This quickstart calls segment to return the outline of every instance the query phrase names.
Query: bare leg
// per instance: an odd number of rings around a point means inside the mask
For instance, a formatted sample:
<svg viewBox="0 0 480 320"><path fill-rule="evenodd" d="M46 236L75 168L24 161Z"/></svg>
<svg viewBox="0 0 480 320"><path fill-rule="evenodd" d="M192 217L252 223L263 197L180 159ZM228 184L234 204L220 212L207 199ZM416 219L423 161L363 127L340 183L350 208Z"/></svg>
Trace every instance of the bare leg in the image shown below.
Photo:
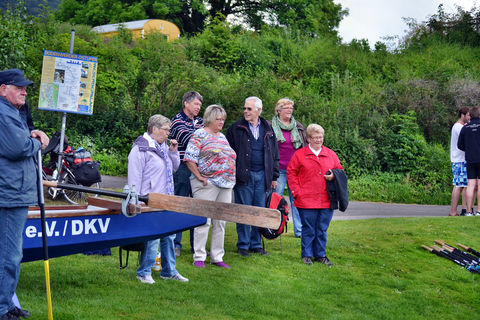
<svg viewBox="0 0 480 320"><path fill-rule="evenodd" d="M451 205L450 216L454 216L457 215L457 208L460 196L460 195L465 188L461 187L454 186L452 192L451 201ZM465 200L464 197L462 197L462 208Z"/></svg>
<svg viewBox="0 0 480 320"><path fill-rule="evenodd" d="M462 197L462 209L465 209L465 211L467 207L466 202L466 187L462 187L461 195ZM473 203L472 206L473 208Z"/></svg>
<svg viewBox="0 0 480 320"><path fill-rule="evenodd" d="M466 193L467 209L467 213L471 213L472 211L472 204L474 196L474 192L476 184L477 179L468 179L468 181Z"/></svg>
<svg viewBox="0 0 480 320"><path fill-rule="evenodd" d="M476 183L475 187L477 200L477 213L479 210L479 204L478 202L480 198L480 188L478 187L479 185L480 179L476 179ZM472 203L472 213L473 211L473 206L475 198L473 196Z"/></svg>

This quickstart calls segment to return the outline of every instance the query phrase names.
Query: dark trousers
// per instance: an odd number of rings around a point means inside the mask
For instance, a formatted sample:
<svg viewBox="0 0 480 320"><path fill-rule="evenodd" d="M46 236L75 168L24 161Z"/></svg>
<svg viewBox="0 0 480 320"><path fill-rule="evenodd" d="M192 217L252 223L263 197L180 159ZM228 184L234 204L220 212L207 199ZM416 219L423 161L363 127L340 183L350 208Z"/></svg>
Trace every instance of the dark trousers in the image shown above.
<svg viewBox="0 0 480 320"><path fill-rule="evenodd" d="M174 194L179 196L192 197L192 191L190 183L190 178L191 172L183 161L181 163L178 169L174 174ZM182 231L176 234L174 241L175 248L182 248L181 240L182 242ZM193 251L193 246L194 232L193 234L194 227L190 231L190 246Z"/></svg>
<svg viewBox="0 0 480 320"><path fill-rule="evenodd" d="M329 209L306 209L298 208L302 224L301 243L301 257L312 257L317 258L326 256L327 232L328 228L333 216L333 210Z"/></svg>

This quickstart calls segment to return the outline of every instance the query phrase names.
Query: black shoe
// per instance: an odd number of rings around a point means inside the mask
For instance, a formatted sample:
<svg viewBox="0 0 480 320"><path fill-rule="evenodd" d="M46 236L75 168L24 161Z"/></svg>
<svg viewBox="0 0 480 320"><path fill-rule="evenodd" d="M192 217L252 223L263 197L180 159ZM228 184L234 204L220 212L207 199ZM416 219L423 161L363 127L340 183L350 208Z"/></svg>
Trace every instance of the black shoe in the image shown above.
<svg viewBox="0 0 480 320"><path fill-rule="evenodd" d="M30 313L26 310L18 308L19 307L15 307L8 312L8 313L16 317L28 318L30 317Z"/></svg>
<svg viewBox="0 0 480 320"><path fill-rule="evenodd" d="M245 257L249 257L250 255L248 251L249 250L243 249L238 249L237 251L241 256Z"/></svg>
<svg viewBox="0 0 480 320"><path fill-rule="evenodd" d="M332 267L333 265L327 257L326 256L324 257L318 257L314 258L314 261L322 263L328 266L328 267Z"/></svg>
<svg viewBox="0 0 480 320"><path fill-rule="evenodd" d="M313 264L311 257L303 257L302 259L304 264L310 265L314 265Z"/></svg>
<svg viewBox="0 0 480 320"><path fill-rule="evenodd" d="M253 253L264 255L269 255L268 251L267 253L263 248L255 248L248 250Z"/></svg>
<svg viewBox="0 0 480 320"><path fill-rule="evenodd" d="M4 315L0 317L0 320L19 320L19 318L9 313L8 313L4 314Z"/></svg>

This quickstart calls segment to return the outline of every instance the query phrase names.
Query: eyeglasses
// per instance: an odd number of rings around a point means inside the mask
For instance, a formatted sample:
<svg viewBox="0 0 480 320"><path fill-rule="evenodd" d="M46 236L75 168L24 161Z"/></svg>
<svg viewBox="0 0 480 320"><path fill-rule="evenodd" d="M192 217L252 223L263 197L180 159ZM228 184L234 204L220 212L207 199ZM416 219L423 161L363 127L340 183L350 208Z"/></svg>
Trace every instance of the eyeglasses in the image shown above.
<svg viewBox="0 0 480 320"><path fill-rule="evenodd" d="M223 118L217 118L216 121L225 122L225 119Z"/></svg>
<svg viewBox="0 0 480 320"><path fill-rule="evenodd" d="M246 110L250 111L254 110L250 107L245 107L243 108L244 112Z"/></svg>
<svg viewBox="0 0 480 320"><path fill-rule="evenodd" d="M163 130L164 131L168 134L170 133L170 128L164 128L160 127L159 129Z"/></svg>
<svg viewBox="0 0 480 320"><path fill-rule="evenodd" d="M323 136L315 136L313 137L309 137L310 139L315 140L321 140L325 137Z"/></svg>
<svg viewBox="0 0 480 320"><path fill-rule="evenodd" d="M293 107L291 106L287 106L289 107L283 107L280 109L285 110L293 110Z"/></svg>

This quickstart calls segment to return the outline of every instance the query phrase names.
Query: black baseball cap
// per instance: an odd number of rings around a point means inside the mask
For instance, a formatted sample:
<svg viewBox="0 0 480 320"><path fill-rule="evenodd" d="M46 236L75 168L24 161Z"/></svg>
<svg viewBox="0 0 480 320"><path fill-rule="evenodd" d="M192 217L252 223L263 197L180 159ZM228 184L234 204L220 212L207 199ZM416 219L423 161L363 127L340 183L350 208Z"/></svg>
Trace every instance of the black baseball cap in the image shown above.
<svg viewBox="0 0 480 320"><path fill-rule="evenodd" d="M34 83L33 82L26 79L25 79L23 71L18 69L8 69L10 70L1 71L0 74L0 85L4 84L7 85L14 85L19 87L23 87L32 85Z"/></svg>

